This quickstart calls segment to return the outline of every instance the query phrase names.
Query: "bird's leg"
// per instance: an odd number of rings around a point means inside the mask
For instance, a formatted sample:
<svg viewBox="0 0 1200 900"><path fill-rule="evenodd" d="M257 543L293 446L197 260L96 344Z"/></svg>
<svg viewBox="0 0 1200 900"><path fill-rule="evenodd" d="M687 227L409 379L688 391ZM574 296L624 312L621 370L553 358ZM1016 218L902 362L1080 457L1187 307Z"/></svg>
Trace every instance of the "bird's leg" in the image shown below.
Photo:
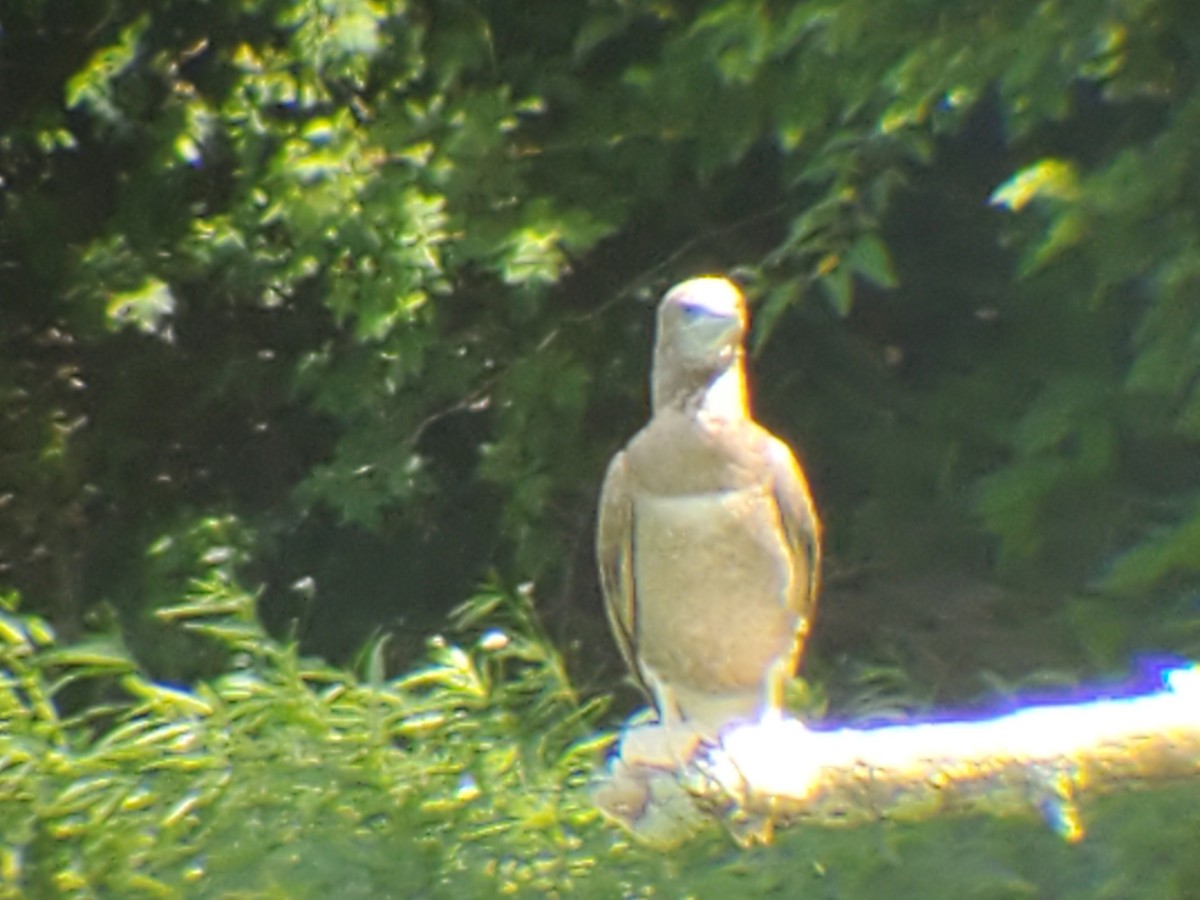
<svg viewBox="0 0 1200 900"><path fill-rule="evenodd" d="M762 721L771 718L777 719L781 717L784 711L786 686L795 668L795 658L786 656L778 659L772 664L767 673L764 684L763 707L759 716Z"/></svg>
<svg viewBox="0 0 1200 900"><path fill-rule="evenodd" d="M660 744L660 751L667 760L672 768L680 769L690 761L705 738L713 736L697 723L692 721L684 714L676 691L656 677L650 671L648 680L659 716L657 740Z"/></svg>
<svg viewBox="0 0 1200 900"><path fill-rule="evenodd" d="M657 720L625 726L622 736L619 751L620 758L631 766L647 767L671 771L679 770L692 758L706 733L683 715L675 691L656 677L652 671L646 671L645 676L653 697Z"/></svg>
<svg viewBox="0 0 1200 900"><path fill-rule="evenodd" d="M597 786L594 796L600 810L647 842L667 846L674 845L696 830L705 820L705 815L696 805L678 779L679 772L696 748L695 744L688 746L685 737L692 730L684 719L671 692L654 682L657 718L646 721L647 715L637 715L623 730L617 754L611 761L608 777Z"/></svg>

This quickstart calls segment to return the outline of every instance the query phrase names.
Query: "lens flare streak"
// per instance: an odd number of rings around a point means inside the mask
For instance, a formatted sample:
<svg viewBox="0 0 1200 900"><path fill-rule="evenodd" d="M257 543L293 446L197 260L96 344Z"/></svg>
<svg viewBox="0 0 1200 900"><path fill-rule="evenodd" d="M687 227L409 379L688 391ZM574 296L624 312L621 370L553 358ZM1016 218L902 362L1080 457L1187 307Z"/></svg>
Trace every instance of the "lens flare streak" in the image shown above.
<svg viewBox="0 0 1200 900"><path fill-rule="evenodd" d="M865 728L810 727L794 719L777 718L733 727L722 735L719 745L702 748L682 771L683 782L692 793L732 816L768 816L779 821L804 819L829 824L852 824L881 819L919 820L946 813L1039 814L1069 842L1084 838L1076 797L1200 774L1200 667L1190 665L1158 670L1153 689L1079 701L1029 705L991 718L949 719Z"/></svg>

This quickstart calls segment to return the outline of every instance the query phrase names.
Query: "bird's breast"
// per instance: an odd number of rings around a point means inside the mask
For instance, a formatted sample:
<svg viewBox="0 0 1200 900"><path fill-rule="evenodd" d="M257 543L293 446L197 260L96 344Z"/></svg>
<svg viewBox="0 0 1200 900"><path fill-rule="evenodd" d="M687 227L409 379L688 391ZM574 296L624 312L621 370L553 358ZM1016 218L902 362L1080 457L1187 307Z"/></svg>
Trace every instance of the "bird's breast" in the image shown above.
<svg viewBox="0 0 1200 900"><path fill-rule="evenodd" d="M785 541L775 501L763 485L736 490L674 496L642 495L634 502L634 575L636 587L638 653L645 663L683 685L702 690L729 691L760 684L769 666L792 648L798 619L788 603L797 587L793 560Z"/></svg>

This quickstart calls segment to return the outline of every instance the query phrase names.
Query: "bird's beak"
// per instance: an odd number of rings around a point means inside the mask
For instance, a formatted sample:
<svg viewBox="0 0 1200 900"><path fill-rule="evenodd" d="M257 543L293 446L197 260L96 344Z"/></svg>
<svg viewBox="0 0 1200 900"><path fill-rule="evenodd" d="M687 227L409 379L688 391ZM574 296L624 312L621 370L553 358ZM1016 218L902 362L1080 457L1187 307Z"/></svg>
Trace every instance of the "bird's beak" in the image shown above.
<svg viewBox="0 0 1200 900"><path fill-rule="evenodd" d="M733 350L739 345L742 335L742 325L738 318L721 313L702 307L694 307L688 311L684 328L688 343L700 355L706 357L720 355Z"/></svg>

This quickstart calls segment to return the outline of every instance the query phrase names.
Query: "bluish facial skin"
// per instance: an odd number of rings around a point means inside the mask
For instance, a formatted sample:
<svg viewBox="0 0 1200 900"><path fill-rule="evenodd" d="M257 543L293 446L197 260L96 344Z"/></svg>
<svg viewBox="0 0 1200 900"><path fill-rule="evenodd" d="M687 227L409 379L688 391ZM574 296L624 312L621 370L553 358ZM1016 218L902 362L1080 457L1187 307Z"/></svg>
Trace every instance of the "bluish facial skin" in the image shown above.
<svg viewBox="0 0 1200 900"><path fill-rule="evenodd" d="M720 364L726 363L744 336L744 309L740 296L730 290L727 283L713 279L700 279L686 284L667 298L660 328L671 333L671 339L684 358L695 363L709 361Z"/></svg>

